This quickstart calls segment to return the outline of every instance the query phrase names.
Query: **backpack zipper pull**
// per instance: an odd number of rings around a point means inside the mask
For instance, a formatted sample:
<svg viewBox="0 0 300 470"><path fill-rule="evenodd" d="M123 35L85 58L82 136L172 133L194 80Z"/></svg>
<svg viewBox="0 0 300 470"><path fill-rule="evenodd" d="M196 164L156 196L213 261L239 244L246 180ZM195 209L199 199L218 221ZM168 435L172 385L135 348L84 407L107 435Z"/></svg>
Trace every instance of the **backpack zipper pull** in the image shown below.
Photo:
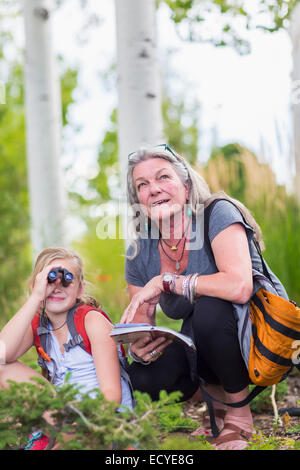
<svg viewBox="0 0 300 470"><path fill-rule="evenodd" d="M39 347L37 348L39 353L43 359L46 359L49 363L51 360L51 359L47 353L46 353L42 347Z"/></svg>

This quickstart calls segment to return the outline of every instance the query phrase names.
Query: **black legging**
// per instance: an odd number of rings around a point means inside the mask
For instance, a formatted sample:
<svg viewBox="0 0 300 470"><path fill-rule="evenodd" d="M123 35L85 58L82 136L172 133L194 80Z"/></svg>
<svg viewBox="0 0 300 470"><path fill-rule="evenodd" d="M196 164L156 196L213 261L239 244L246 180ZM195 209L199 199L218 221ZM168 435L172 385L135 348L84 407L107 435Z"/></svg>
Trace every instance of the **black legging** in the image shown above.
<svg viewBox="0 0 300 470"><path fill-rule="evenodd" d="M237 326L232 305L230 302L217 298L202 296L195 302L191 322L195 344L197 349L197 371L200 377L210 384L220 384L227 393L236 393L245 388L250 382L248 372L241 354L237 332ZM165 390L169 393L178 390L182 392L182 401L190 398L198 388L198 380L191 380L189 363L184 348L181 344L173 342L156 361L146 366L136 363L130 364L129 371L134 389L148 393L154 401L158 399L160 390Z"/></svg>

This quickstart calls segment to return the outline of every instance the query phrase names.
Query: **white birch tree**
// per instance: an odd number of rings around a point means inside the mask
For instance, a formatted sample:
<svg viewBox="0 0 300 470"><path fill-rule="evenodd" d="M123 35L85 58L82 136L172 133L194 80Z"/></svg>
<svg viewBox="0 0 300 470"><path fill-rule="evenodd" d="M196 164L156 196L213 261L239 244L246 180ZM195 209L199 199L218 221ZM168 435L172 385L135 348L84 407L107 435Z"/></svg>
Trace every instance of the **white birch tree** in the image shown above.
<svg viewBox="0 0 300 470"><path fill-rule="evenodd" d="M155 0L115 0L117 39L118 102L118 136L121 186L122 195L126 201L126 182L127 160L128 154L144 144L154 145L164 143L161 107L161 86L159 66L157 53L156 19Z"/></svg>
<svg viewBox="0 0 300 470"><path fill-rule="evenodd" d="M59 83L52 43L51 19L54 8L54 0L23 0L24 21L25 29L25 98L26 120L27 160L31 219L31 231L32 247L34 256L47 246L63 245L65 241L64 224L65 213L64 215L65 197L62 180L62 170L60 166L61 142L61 104Z"/></svg>
<svg viewBox="0 0 300 470"><path fill-rule="evenodd" d="M298 3L292 12L290 26L288 30L292 41L292 48L293 68L291 73L292 85L292 91L291 102L293 122L293 150L295 162L295 195L300 202L300 3Z"/></svg>

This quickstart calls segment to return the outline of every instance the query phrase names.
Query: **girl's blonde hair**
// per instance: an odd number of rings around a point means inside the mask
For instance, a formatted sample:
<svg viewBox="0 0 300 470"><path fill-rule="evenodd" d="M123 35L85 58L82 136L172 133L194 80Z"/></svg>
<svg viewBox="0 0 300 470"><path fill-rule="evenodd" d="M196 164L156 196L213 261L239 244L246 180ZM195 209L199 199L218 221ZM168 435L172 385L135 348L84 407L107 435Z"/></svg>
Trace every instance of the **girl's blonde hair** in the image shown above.
<svg viewBox="0 0 300 470"><path fill-rule="evenodd" d="M132 206L139 203L133 176L134 168L141 162L155 158L161 158L171 163L178 176L183 184L188 186L189 190L189 206L193 214L196 215L200 204L205 208L216 199L224 198L234 203L239 209L243 215L246 221L254 229L254 237L262 250L264 247L261 229L250 212L240 201L233 198L222 191L212 194L204 178L196 171L192 167L182 156L178 154L172 149L166 145L159 145L151 148L144 147L129 155L128 159L127 182L127 195L129 204ZM139 233L136 233L131 243L133 250L132 255L128 259L132 259L138 254L138 245Z"/></svg>
<svg viewBox="0 0 300 470"><path fill-rule="evenodd" d="M84 281L83 264L81 258L75 251L62 247L50 247L43 250L38 256L36 260L32 274L30 278L30 286L34 285L37 274L43 270L43 268L51 263L55 260L60 259L71 259L76 267L76 273L78 277L80 286L82 286ZM96 308L100 306L97 300L90 296L83 293L80 298L76 300L78 302L95 307Z"/></svg>

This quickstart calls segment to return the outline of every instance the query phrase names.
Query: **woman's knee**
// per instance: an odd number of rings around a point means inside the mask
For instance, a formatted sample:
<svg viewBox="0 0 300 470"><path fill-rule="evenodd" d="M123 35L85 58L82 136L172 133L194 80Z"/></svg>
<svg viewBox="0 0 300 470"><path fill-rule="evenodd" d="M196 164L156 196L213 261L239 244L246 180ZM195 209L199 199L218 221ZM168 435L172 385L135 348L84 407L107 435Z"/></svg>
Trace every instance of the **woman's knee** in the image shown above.
<svg viewBox="0 0 300 470"><path fill-rule="evenodd" d="M208 296L202 296L195 303L192 321L193 329L199 334L207 337L207 335L215 333L216 331L225 330L229 331L235 329L236 329L236 323L232 303L222 299Z"/></svg>
<svg viewBox="0 0 300 470"><path fill-rule="evenodd" d="M132 383L134 389L157 396L161 390L167 390L168 392L178 390L178 383L187 383L189 386L189 364L183 346L177 342L173 342L166 348L161 356L154 362L146 366L136 363L132 363L128 370Z"/></svg>

